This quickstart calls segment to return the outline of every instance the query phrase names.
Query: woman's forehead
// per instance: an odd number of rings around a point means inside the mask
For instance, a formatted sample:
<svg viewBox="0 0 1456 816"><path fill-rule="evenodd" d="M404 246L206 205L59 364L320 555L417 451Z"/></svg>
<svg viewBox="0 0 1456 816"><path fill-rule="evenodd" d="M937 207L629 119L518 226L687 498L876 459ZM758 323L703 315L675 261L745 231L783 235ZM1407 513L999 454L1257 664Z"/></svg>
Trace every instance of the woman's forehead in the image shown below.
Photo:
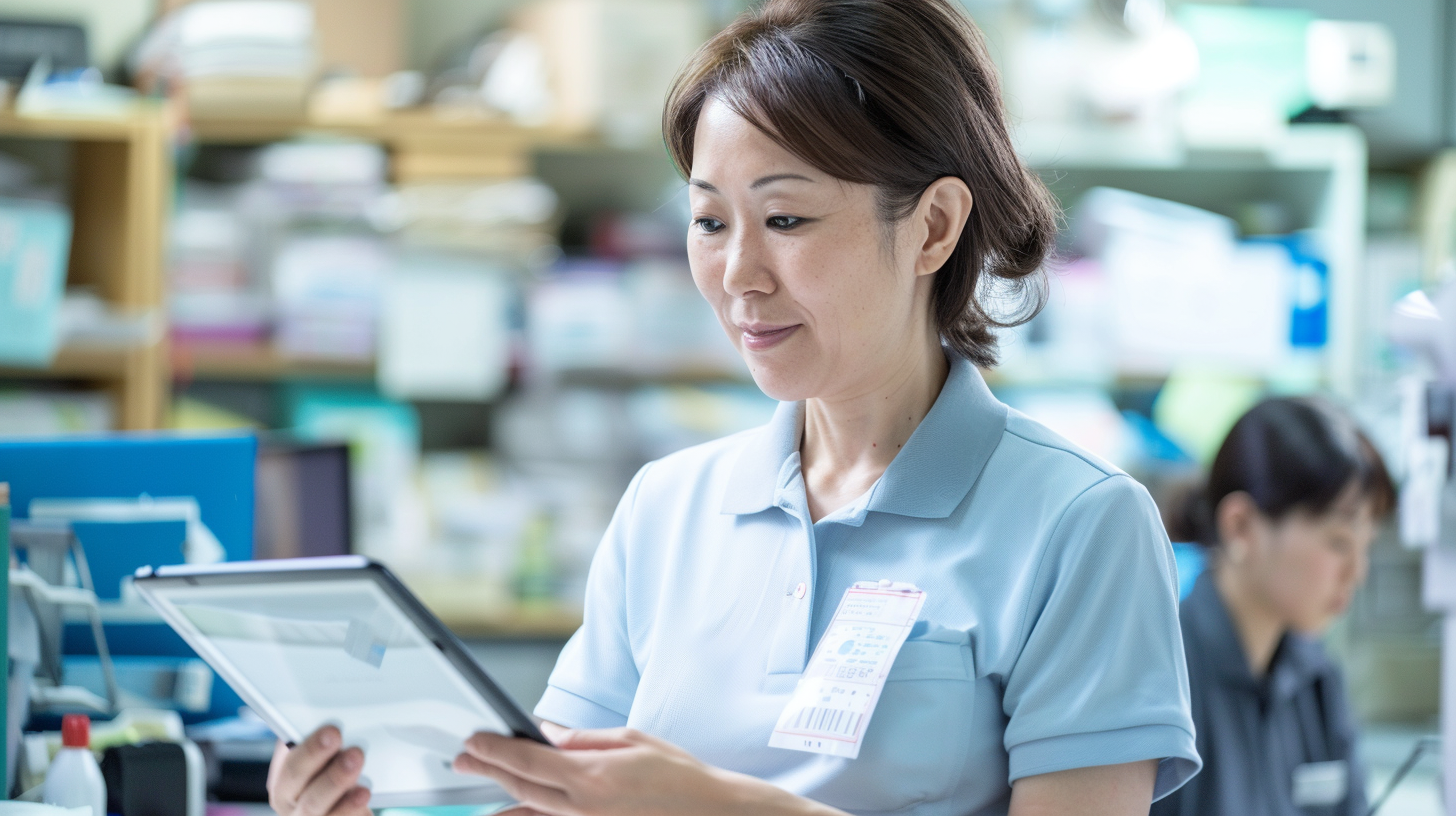
<svg viewBox="0 0 1456 816"><path fill-rule="evenodd" d="M1375 500L1364 488L1358 479L1352 478L1331 503L1321 512L1316 513L1306 509L1300 509L1300 513L1315 524L1332 524L1343 525L1354 524L1374 517Z"/></svg>
<svg viewBox="0 0 1456 816"><path fill-rule="evenodd" d="M785 148L722 101L713 97L707 102L699 118L694 142L692 178L722 190L725 184L749 185L768 176L798 176L814 183L830 180L828 175Z"/></svg>

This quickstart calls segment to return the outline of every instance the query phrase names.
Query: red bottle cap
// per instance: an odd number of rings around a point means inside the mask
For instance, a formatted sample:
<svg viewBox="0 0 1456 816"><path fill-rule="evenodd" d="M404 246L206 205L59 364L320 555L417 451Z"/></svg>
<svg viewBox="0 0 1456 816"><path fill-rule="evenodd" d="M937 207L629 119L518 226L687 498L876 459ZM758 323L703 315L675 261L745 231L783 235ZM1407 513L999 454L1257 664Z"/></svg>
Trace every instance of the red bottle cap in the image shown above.
<svg viewBox="0 0 1456 816"><path fill-rule="evenodd" d="M62 725L62 742L64 747L71 748L89 748L90 738L90 720L86 715L78 714L68 714L63 716Z"/></svg>

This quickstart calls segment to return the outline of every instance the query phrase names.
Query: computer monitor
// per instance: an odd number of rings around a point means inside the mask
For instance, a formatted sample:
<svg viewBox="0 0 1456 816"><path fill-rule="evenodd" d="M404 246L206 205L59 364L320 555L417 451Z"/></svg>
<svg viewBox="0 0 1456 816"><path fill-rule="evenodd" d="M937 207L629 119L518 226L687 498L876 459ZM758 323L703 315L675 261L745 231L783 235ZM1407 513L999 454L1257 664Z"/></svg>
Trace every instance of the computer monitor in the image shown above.
<svg viewBox="0 0 1456 816"><path fill-rule="evenodd" d="M256 506L254 558L259 559L344 555L352 553L352 516L348 446L343 443L310 443L265 437L259 447L256 476Z"/></svg>

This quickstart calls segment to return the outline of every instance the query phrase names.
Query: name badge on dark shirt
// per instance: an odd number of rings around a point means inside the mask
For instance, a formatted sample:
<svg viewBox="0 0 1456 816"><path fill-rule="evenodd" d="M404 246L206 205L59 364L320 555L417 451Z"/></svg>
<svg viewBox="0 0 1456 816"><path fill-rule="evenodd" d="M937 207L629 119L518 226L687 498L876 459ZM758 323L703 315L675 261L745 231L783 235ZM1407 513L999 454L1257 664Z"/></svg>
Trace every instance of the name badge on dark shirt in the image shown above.
<svg viewBox="0 0 1456 816"><path fill-rule="evenodd" d="M1292 775L1293 803L1298 807L1314 807L1335 805L1345 800L1348 793L1349 779L1349 770L1347 760L1337 760L1302 764L1296 767Z"/></svg>

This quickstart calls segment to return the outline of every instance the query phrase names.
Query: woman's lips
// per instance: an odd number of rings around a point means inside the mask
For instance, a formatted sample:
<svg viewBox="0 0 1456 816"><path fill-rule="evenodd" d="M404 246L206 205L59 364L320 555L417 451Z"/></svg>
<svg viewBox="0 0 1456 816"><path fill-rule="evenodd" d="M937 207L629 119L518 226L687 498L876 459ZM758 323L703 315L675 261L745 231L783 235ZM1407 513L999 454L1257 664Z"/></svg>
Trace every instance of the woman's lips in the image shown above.
<svg viewBox="0 0 1456 816"><path fill-rule="evenodd" d="M787 326L755 326L751 327L741 326L744 348L755 351L762 351L773 347L785 340L797 330L801 324L796 324Z"/></svg>

